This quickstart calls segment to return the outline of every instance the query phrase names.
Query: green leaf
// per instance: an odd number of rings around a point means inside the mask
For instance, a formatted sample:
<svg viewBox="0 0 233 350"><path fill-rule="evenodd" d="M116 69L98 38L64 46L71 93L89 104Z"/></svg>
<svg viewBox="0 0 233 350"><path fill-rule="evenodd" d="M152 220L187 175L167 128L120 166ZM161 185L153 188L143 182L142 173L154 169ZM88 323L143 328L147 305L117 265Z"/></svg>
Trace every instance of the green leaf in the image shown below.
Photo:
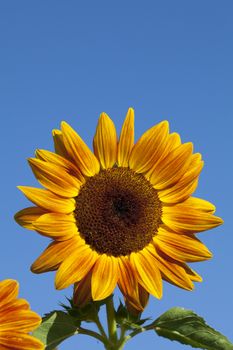
<svg viewBox="0 0 233 350"><path fill-rule="evenodd" d="M44 317L42 322L40 326L33 332L33 336L34 336L43 342L46 346L46 350L51 350L56 348L61 342L70 337L78 333L78 328L76 324L74 319L69 315L62 311L54 311Z"/></svg>
<svg viewBox="0 0 233 350"><path fill-rule="evenodd" d="M207 325L204 320L204 319L195 314L193 311L184 309L185 308L174 307L169 310L162 315L153 323L154 329L157 333L159 335L169 339L178 341L183 344L190 345L193 347L198 348L210 350L233 350L233 344L223 335Z"/></svg>

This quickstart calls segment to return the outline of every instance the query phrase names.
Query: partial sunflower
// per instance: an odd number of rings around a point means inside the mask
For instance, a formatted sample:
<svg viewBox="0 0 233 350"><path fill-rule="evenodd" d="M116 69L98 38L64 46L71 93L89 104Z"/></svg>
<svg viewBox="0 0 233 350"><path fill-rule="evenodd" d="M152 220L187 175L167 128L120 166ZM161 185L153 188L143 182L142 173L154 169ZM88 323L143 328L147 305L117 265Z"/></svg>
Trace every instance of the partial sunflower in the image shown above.
<svg viewBox="0 0 233 350"><path fill-rule="evenodd" d="M167 121L162 122L145 132L138 141L134 144L134 110L129 108L118 140L114 124L107 114L101 113L93 142L94 154L76 132L66 123L62 121L61 130L53 130L55 153L44 150L36 150L36 158L30 158L29 163L37 179L45 189L21 186L18 187L36 206L27 208L17 213L15 217L19 224L54 240L30 268L36 273L57 270L55 284L57 289L63 289L75 283L74 299L77 305L83 305L89 300L102 300L112 293L117 283L129 306L141 312L146 305L150 293L160 299L162 295L162 279L188 290L193 290L193 281L201 281L201 277L185 264L188 262L201 261L211 258L210 252L193 234L218 226L222 223L221 218L214 216L215 207L210 203L202 199L191 197L197 186L199 175L203 166L203 162L199 153L193 153L192 143L181 143L178 133L169 133L169 125Z"/></svg>
<svg viewBox="0 0 233 350"><path fill-rule="evenodd" d="M39 340L27 333L32 331L38 327L41 322L41 317L34 312L30 310L30 306L26 300L17 298L19 286L17 281L9 279L0 281L0 350L36 350L43 350L44 346Z"/></svg>

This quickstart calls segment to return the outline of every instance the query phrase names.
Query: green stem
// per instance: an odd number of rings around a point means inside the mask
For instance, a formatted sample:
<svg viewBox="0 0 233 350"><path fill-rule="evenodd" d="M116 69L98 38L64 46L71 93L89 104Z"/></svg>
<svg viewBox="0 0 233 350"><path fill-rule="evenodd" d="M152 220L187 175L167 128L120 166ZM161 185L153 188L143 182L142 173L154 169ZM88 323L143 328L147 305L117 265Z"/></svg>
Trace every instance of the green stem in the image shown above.
<svg viewBox="0 0 233 350"><path fill-rule="evenodd" d="M127 337L129 336L125 336L126 330L124 327L125 326L122 326L121 330L121 334L118 344L117 342L116 350L121 350L123 349L125 344L130 338Z"/></svg>
<svg viewBox="0 0 233 350"><path fill-rule="evenodd" d="M96 316L95 322L102 336L106 339L108 339L107 335L100 321L98 314Z"/></svg>
<svg viewBox="0 0 233 350"><path fill-rule="evenodd" d="M119 342L120 345L124 340L125 338L126 329L127 330L124 325L121 325L121 332Z"/></svg>
<svg viewBox="0 0 233 350"><path fill-rule="evenodd" d="M119 341L117 345L116 350L122 350L127 341L128 341L137 335L143 332L154 329L154 328L153 324L151 324L136 330L130 333L129 335L125 336L125 331L123 327L122 328L122 333Z"/></svg>
<svg viewBox="0 0 233 350"><path fill-rule="evenodd" d="M117 349L115 350L122 350L123 349L125 344L129 339L128 337L124 337L124 338L118 345Z"/></svg>
<svg viewBox="0 0 233 350"><path fill-rule="evenodd" d="M107 345L107 341L105 340L108 340L101 335L96 332L95 332L91 330L86 329L82 327L79 327L78 332L80 334L82 334L90 336L100 341L105 345Z"/></svg>
<svg viewBox="0 0 233 350"><path fill-rule="evenodd" d="M116 344L117 340L117 326L115 317L115 313L113 301L113 296L111 296L106 300L106 304L107 318L108 326L109 340L114 344Z"/></svg>
<svg viewBox="0 0 233 350"><path fill-rule="evenodd" d="M143 332L150 330L153 330L154 329L154 325L152 324L150 324L144 327L141 327L141 328L132 332L127 336L128 340Z"/></svg>
<svg viewBox="0 0 233 350"><path fill-rule="evenodd" d="M117 325L115 312L113 300L113 296L110 296L105 302L107 316L108 332L108 336L106 333L103 326L100 321L98 314L96 316L93 320L96 324L100 333L80 327L78 330L78 333L88 335L102 342L106 350L122 350L127 341L139 334L146 331L154 329L154 322L144 327L142 327L133 331L127 335L126 334L128 328L123 325L119 325L121 329L119 339L117 332Z"/></svg>

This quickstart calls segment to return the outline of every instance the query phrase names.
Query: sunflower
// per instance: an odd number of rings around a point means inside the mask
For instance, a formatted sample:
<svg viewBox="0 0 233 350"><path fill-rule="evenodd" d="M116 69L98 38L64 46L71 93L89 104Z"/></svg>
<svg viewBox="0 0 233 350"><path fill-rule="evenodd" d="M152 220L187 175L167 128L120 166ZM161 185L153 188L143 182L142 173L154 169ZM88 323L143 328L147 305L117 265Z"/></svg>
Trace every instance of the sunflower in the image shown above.
<svg viewBox="0 0 233 350"><path fill-rule="evenodd" d="M117 285L123 294L128 306L139 311L143 310L150 294L160 299L162 295L162 279L184 289L191 291L194 287L193 282L201 281L201 277L185 263L205 260L211 258L211 253L194 234L217 226L222 223L221 218L214 216L215 207L205 200L191 196L198 184L198 178L203 166L203 162L199 153L193 153L193 143L181 143L178 133L169 133L169 125L167 121L163 121L148 130L134 144L134 110L129 108L118 140L115 125L105 112L100 115L93 143L93 153L80 137L66 122L61 122L61 130L53 130L55 153L45 150L37 150L35 158L30 158L29 163L35 176L44 188L18 187L35 206L24 209L16 214L16 221L21 225L53 240L30 268L35 273L39 273L56 270L55 287L60 290L75 283L74 299L77 305L83 305L90 300L101 300L109 296Z"/></svg>
<svg viewBox="0 0 233 350"><path fill-rule="evenodd" d="M28 334L30 332L39 326L41 322L41 317L34 312L30 310L30 307L27 301L23 299L17 299L19 286L17 281L9 279L0 281L0 350L33 350L37 349L40 350L44 349L44 346L39 340Z"/></svg>

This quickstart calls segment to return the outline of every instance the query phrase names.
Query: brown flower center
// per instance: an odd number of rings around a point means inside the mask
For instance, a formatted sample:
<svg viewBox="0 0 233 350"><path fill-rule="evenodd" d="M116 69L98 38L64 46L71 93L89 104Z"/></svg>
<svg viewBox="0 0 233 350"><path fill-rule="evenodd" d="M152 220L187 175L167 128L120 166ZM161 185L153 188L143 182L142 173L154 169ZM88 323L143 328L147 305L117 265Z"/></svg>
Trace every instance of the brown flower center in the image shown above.
<svg viewBox="0 0 233 350"><path fill-rule="evenodd" d="M157 231L161 220L162 207L156 191L143 175L137 173L127 168L114 168L103 170L98 174L87 179L86 183L82 187L79 194L76 198L76 204L75 215L78 229L85 242L100 254L105 253L117 257L122 255L124 256L142 249L149 243Z"/></svg>

